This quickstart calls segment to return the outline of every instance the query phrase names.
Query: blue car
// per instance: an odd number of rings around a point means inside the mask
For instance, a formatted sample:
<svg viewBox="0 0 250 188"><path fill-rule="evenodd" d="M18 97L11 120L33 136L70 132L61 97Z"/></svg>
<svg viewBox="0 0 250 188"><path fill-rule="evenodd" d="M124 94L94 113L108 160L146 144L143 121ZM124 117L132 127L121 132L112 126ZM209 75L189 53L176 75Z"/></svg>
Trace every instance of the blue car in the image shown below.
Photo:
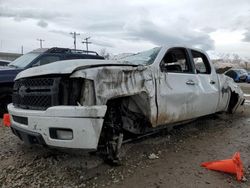
<svg viewBox="0 0 250 188"><path fill-rule="evenodd" d="M248 72L248 74L246 82L249 83L250 83L250 72Z"/></svg>
<svg viewBox="0 0 250 188"><path fill-rule="evenodd" d="M226 75L230 77L236 82L246 82L248 78L248 76L249 76L247 71L244 69L231 69L227 71L226 70L225 75Z"/></svg>

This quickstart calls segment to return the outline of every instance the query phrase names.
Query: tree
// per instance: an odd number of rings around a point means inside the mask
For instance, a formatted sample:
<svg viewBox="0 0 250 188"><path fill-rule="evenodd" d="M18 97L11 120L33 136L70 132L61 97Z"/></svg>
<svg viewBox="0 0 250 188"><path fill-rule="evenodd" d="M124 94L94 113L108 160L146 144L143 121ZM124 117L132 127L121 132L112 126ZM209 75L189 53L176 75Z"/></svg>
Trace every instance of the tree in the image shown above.
<svg viewBox="0 0 250 188"><path fill-rule="evenodd" d="M248 62L247 61L243 62L245 63L245 67L247 71L248 69Z"/></svg>
<svg viewBox="0 0 250 188"><path fill-rule="evenodd" d="M104 57L104 58L108 60L109 58L110 60L110 55L106 50L106 48L103 48L101 49L99 54Z"/></svg>

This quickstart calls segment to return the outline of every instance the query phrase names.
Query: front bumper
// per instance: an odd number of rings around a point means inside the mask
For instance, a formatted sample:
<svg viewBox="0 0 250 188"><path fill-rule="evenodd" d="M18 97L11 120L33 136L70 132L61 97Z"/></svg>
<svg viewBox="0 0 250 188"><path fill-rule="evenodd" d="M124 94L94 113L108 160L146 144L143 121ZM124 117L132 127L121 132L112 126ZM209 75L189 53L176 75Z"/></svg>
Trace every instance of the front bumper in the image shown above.
<svg viewBox="0 0 250 188"><path fill-rule="evenodd" d="M8 110L11 116L11 121L12 129L14 133L21 133L21 137L18 137L23 140L27 143L34 144L41 144L56 147L70 148L91 149L96 149L98 144L100 135L102 128L103 122L103 118L106 112L107 108L105 105L101 106L92 106L88 107L84 106L56 106L48 108L46 111L34 110L29 110L17 108L12 105L14 104L8 104ZM73 138L69 140L55 139L53 135L51 135L51 129L63 129L72 130ZM30 141L30 138L35 138L35 142Z"/></svg>
<svg viewBox="0 0 250 188"><path fill-rule="evenodd" d="M27 144L33 144L46 145L46 144L41 134L26 130L17 126L13 125L11 127L12 132L23 141Z"/></svg>

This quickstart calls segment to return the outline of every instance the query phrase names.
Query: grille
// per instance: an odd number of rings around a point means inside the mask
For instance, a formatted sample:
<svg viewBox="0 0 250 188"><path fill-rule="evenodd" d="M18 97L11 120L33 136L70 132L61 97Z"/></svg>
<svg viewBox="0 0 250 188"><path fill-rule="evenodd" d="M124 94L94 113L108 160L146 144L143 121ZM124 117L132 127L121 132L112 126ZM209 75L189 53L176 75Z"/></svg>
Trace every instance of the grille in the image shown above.
<svg viewBox="0 0 250 188"><path fill-rule="evenodd" d="M15 82L14 86L14 90L20 88L20 86L33 87L40 86L38 87L45 86L52 86L54 82L54 79L52 78L36 78L34 79L22 79Z"/></svg>
<svg viewBox="0 0 250 188"><path fill-rule="evenodd" d="M22 79L15 81L13 89L13 95L12 97L13 105L22 108L26 109L41 110L46 110L47 108L52 106L59 105L58 94L59 96L59 90L60 78L25 78L27 79Z"/></svg>

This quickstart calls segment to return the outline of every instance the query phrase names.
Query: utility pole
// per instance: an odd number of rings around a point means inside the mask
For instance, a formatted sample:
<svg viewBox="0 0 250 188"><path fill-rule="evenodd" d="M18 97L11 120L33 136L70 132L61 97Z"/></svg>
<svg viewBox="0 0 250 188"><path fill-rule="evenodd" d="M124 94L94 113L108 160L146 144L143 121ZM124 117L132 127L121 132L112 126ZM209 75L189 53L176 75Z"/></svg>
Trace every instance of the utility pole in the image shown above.
<svg viewBox="0 0 250 188"><path fill-rule="evenodd" d="M84 44L86 44L86 50L88 54L88 45L92 43L88 41L91 37L88 37L84 39L85 40L81 42Z"/></svg>
<svg viewBox="0 0 250 188"><path fill-rule="evenodd" d="M74 48L76 51L76 36L80 35L80 33L73 32L69 33L71 34L74 40Z"/></svg>
<svg viewBox="0 0 250 188"><path fill-rule="evenodd" d="M46 40L41 39L37 39L40 43L40 48L42 48L42 43Z"/></svg>
<svg viewBox="0 0 250 188"><path fill-rule="evenodd" d="M21 47L21 54L23 54L23 44Z"/></svg>

